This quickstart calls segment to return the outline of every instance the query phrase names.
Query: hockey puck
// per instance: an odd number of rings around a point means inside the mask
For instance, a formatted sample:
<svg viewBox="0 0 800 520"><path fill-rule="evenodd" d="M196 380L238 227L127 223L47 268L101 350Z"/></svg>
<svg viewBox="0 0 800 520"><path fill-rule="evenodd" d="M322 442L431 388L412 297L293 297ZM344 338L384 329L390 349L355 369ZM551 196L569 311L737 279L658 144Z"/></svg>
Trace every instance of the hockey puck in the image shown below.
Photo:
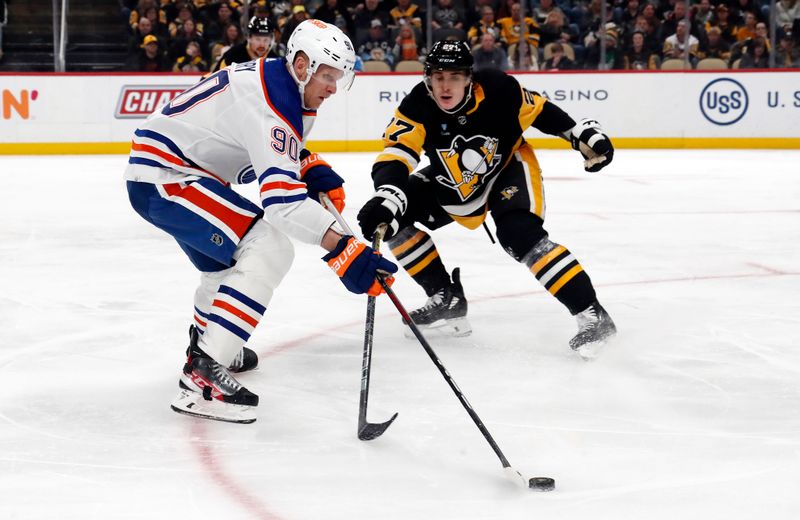
<svg viewBox="0 0 800 520"><path fill-rule="evenodd" d="M531 477L528 484L530 489L537 491L552 491L555 486L555 482L553 478L545 477Z"/></svg>

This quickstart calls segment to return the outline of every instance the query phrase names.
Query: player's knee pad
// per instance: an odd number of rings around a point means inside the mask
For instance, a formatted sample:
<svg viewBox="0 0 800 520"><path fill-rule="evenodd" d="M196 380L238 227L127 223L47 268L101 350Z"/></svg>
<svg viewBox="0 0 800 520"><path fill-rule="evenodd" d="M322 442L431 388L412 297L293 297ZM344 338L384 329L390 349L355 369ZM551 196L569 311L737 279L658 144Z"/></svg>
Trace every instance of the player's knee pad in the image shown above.
<svg viewBox="0 0 800 520"><path fill-rule="evenodd" d="M287 236L262 219L259 219L243 238L234 254L235 264L234 268L246 276L265 281L273 288L278 285L290 268L294 258L294 248Z"/></svg>
<svg viewBox="0 0 800 520"><path fill-rule="evenodd" d="M538 243L547 237L547 233L543 227L543 221L535 215L527 211L520 210L507 213L496 219L496 234L501 245L507 253L519 262L523 262L526 256L534 247Z"/></svg>

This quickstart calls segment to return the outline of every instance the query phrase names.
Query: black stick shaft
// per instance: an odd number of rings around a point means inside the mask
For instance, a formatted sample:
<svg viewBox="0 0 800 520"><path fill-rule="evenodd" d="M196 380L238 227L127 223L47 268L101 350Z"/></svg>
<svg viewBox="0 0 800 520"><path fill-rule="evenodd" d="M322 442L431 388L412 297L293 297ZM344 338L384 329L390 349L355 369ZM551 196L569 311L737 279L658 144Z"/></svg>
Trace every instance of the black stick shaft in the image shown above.
<svg viewBox="0 0 800 520"><path fill-rule="evenodd" d="M376 297L368 295L365 325L364 343L362 359L361 384L359 407L358 427L358 431L361 432L367 423L367 410L369 389L374 332ZM380 245L385 228L379 228L376 232L373 239L372 246L375 251L379 250Z"/></svg>
<svg viewBox="0 0 800 520"><path fill-rule="evenodd" d="M385 281L383 277L379 275L378 279L381 285L428 355L440 372L486 440L502 463L503 468L509 468L510 464L486 427L467 399L423 335L393 291Z"/></svg>

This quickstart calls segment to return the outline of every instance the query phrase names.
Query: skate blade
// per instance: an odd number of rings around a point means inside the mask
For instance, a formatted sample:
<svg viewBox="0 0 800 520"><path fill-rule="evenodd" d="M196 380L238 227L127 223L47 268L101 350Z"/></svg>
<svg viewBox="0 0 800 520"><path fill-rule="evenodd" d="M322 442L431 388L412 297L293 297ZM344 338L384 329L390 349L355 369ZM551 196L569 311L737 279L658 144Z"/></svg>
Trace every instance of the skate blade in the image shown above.
<svg viewBox="0 0 800 520"><path fill-rule="evenodd" d="M439 320L429 325L416 325L422 331L433 332L452 337L464 337L469 336L472 332L471 326L466 318L459 318L448 320ZM412 339L416 338L410 327L405 327L403 331L405 338Z"/></svg>
<svg viewBox="0 0 800 520"><path fill-rule="evenodd" d="M596 359L599 355L603 348L607 342L604 340L585 344L575 350L580 356L583 360L588 361L592 361Z"/></svg>
<svg viewBox="0 0 800 520"><path fill-rule="evenodd" d="M171 408L174 412L212 420L235 423L246 424L252 423L256 421L255 407L230 404L214 399L210 401L205 400L200 393L182 388L171 404Z"/></svg>
<svg viewBox="0 0 800 520"><path fill-rule="evenodd" d="M614 337L616 333L612 333L602 339L582 345L575 350L584 361L592 361L596 359L605 348L605 347Z"/></svg>

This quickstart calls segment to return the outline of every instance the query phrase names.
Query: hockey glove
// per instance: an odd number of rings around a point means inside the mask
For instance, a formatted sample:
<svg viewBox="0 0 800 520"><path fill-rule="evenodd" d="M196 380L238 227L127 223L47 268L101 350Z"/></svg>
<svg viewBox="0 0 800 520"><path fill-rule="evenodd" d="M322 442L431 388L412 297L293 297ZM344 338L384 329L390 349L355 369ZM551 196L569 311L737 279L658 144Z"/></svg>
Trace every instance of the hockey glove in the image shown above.
<svg viewBox="0 0 800 520"><path fill-rule="evenodd" d="M322 258L340 278L342 282L349 291L358 294L366 293L371 296L378 296L384 291L376 278L379 273L391 274L397 272L398 268L396 264L386 259L378 252L360 242L356 241L354 237L347 235L341 238L335 248ZM395 279L391 276L386 276L385 280L388 285L392 284Z"/></svg>
<svg viewBox="0 0 800 520"><path fill-rule="evenodd" d="M345 192L343 186L344 181L317 153L310 153L303 158L300 164L301 168L300 171L301 179L306 183L308 195L319 203L319 193L326 193L336 209L341 213L345 206Z"/></svg>
<svg viewBox="0 0 800 520"><path fill-rule="evenodd" d="M603 133L599 124L596 120L588 119L583 119L567 133L573 149L578 151L584 156L584 169L588 172L597 172L609 164L613 158L614 149L608 136Z"/></svg>
<svg viewBox="0 0 800 520"><path fill-rule="evenodd" d="M374 234L379 225L384 223L388 226L383 239L389 239L396 234L399 228L399 222L407 208L407 197L402 190L392 185L386 184L379 187L371 199L360 210L357 217L363 236L368 239L372 240Z"/></svg>

